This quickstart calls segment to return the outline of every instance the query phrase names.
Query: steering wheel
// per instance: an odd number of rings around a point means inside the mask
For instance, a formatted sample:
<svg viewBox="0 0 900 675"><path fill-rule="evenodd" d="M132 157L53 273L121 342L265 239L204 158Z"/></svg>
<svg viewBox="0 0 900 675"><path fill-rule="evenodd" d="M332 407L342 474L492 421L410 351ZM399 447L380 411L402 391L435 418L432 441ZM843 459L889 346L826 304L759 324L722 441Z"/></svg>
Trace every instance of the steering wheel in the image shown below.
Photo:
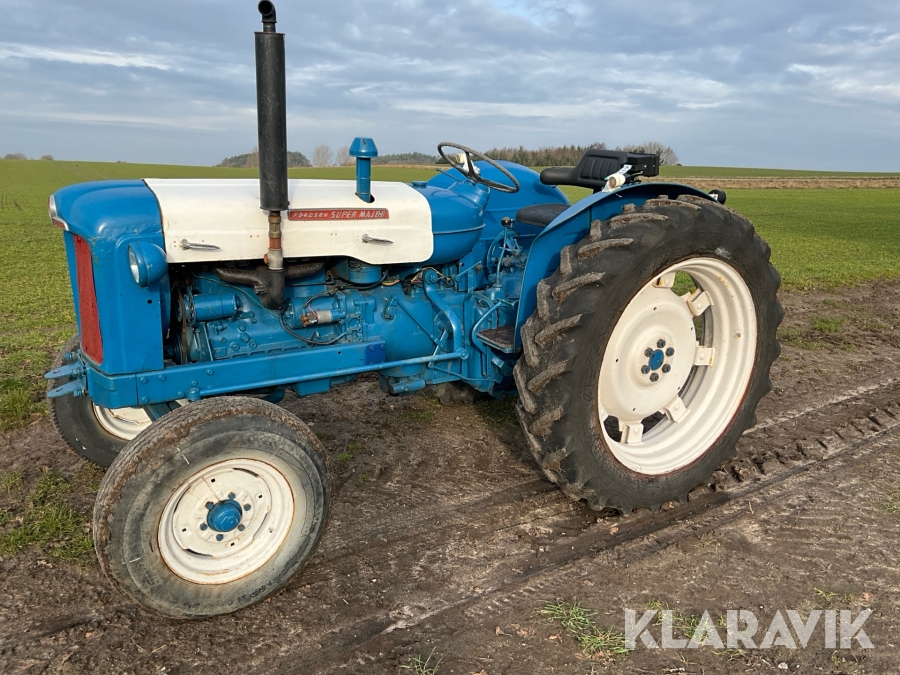
<svg viewBox="0 0 900 675"><path fill-rule="evenodd" d="M452 142L440 142L437 147L439 154L451 167L455 168L468 179L504 193L515 193L519 191L521 185L512 173L496 161L473 149ZM512 185L497 182L482 177L474 164L474 159L479 159L485 161L498 170L511 181ZM444 148L453 148L464 151L461 153L446 153Z"/></svg>

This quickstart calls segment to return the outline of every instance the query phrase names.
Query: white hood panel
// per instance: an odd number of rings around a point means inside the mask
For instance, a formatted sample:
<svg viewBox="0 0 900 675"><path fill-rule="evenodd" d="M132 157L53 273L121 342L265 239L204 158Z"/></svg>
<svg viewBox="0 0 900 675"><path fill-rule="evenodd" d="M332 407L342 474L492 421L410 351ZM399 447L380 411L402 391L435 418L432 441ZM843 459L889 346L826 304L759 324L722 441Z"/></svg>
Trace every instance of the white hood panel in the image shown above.
<svg viewBox="0 0 900 675"><path fill-rule="evenodd" d="M373 182L370 190L376 201L366 206L355 194L355 181L307 180L289 180L290 210L283 213L283 254L285 258L348 256L372 264L384 264L425 261L431 256L433 248L430 205L423 195L407 184L391 182ZM171 263L209 262L231 260L261 259L268 251L268 214L259 209L259 181L254 179L144 179L160 204L167 260Z"/></svg>

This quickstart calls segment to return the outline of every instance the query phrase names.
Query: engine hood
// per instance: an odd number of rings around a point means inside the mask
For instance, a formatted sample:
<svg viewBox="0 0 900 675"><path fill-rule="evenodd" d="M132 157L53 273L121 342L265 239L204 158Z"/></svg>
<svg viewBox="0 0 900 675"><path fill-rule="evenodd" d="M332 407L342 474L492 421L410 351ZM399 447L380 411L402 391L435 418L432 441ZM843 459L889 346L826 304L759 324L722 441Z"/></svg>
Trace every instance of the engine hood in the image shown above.
<svg viewBox="0 0 900 675"><path fill-rule="evenodd" d="M408 184L388 182L372 182L373 203L365 204L355 194L355 181L289 180L290 209L284 214L282 246L285 258L349 256L371 264L385 264L426 261L431 257L433 248L431 207L426 197ZM261 259L268 251L268 231L267 214L259 209L259 181L254 179L145 179L145 183L159 202L167 260L171 263Z"/></svg>

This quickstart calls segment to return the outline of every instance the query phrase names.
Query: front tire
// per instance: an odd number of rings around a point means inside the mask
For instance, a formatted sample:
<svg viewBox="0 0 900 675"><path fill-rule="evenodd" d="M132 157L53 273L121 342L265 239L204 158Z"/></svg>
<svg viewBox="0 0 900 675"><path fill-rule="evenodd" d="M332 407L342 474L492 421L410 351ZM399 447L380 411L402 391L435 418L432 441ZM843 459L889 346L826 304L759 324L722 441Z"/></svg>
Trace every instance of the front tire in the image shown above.
<svg viewBox="0 0 900 675"><path fill-rule="evenodd" d="M102 570L121 592L151 611L174 618L197 618L229 613L262 600L284 586L309 558L325 529L330 493L321 443L299 419L273 404L247 397L222 397L192 404L166 415L125 447L103 479L96 502L93 525L95 547Z"/></svg>
<svg viewBox="0 0 900 675"><path fill-rule="evenodd" d="M532 452L546 475L574 499L584 499L594 510L609 506L627 512L640 507L655 509L670 499L683 499L690 490L708 479L723 460L732 456L741 433L755 422L755 409L762 396L770 390L769 369L780 350L775 331L784 314L775 296L781 279L769 262L770 249L744 217L708 199L686 195L674 200L656 198L607 221L595 221L588 237L562 250L559 271L538 285L538 309L522 328L523 355L514 371L520 395L519 414Z"/></svg>
<svg viewBox="0 0 900 675"><path fill-rule="evenodd" d="M76 397L70 394L62 397L46 399L51 421L60 436L75 453L102 467L109 467L124 446L152 423L151 415L142 407L111 409L95 405L89 396ZM80 337L75 335L63 345L51 366L51 371L68 363L68 355L80 348ZM49 383L48 390L63 384L63 380L54 380Z"/></svg>

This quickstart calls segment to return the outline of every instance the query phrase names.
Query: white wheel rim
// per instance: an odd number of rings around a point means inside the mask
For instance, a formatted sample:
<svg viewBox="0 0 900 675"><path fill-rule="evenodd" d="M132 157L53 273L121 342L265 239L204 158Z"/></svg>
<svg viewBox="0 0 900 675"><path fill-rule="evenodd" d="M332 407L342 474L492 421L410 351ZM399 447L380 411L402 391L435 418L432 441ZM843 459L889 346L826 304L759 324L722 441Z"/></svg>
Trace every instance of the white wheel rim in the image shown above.
<svg viewBox="0 0 900 675"><path fill-rule="evenodd" d="M726 262L711 258L693 258L667 268L641 289L624 310L613 331L603 357L599 380L599 415L605 442L616 459L629 469L645 475L661 475L683 468L701 457L728 427L744 396L753 371L757 339L756 315L752 295L740 274ZM679 297L672 290L677 272L690 274L698 290ZM613 440L603 423L610 416L618 419L621 439ZM704 326L702 342L698 342L693 318L700 317ZM665 417L652 426L648 419L655 415Z"/></svg>
<svg viewBox="0 0 900 675"><path fill-rule="evenodd" d="M130 441L151 424L152 420L142 407L130 407L111 409L92 404L94 413L101 427L114 436L123 440Z"/></svg>
<svg viewBox="0 0 900 675"><path fill-rule="evenodd" d="M295 517L304 522L307 508L304 494L295 497L285 476L272 464L254 459L234 459L217 463L198 471L180 486L169 499L163 511L158 532L159 551L165 564L178 576L198 584L222 584L237 580L258 570L276 555L287 537ZM239 505L240 523L228 530L217 530L211 525L209 504L222 509L232 509L232 503Z"/></svg>

